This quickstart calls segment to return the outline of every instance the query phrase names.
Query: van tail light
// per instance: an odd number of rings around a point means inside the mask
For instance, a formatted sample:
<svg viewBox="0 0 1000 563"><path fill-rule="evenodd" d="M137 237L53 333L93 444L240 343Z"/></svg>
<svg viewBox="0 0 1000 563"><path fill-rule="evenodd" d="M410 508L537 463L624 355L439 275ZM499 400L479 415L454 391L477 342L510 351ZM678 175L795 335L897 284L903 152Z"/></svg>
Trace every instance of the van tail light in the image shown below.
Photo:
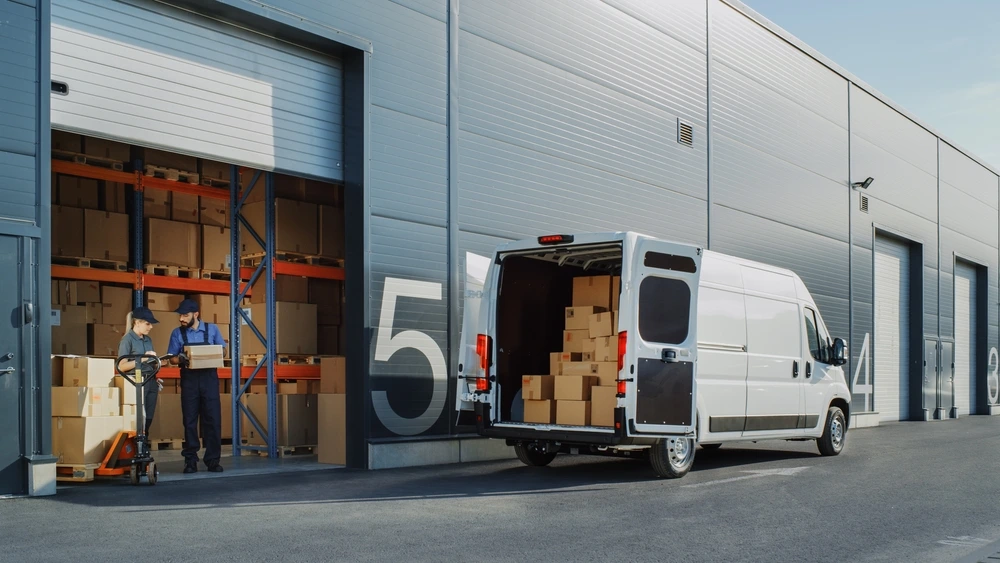
<svg viewBox="0 0 1000 563"><path fill-rule="evenodd" d="M627 332L620 332L618 336L618 341L617 368L619 372L624 368L624 358L626 354L627 348Z"/></svg>
<svg viewBox="0 0 1000 563"><path fill-rule="evenodd" d="M624 397L626 394L626 388L627 380L617 380L617 397Z"/></svg>
<svg viewBox="0 0 1000 563"><path fill-rule="evenodd" d="M476 391L489 391L489 369L492 363L492 340L488 335L482 334L478 334L476 344L476 352L479 358L479 377L476 378Z"/></svg>

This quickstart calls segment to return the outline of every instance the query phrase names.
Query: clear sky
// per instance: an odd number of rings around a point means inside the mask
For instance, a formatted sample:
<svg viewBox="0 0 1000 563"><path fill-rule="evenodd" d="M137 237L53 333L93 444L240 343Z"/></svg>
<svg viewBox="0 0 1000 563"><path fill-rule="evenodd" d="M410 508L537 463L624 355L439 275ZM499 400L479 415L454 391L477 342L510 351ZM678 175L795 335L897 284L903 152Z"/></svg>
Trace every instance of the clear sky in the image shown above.
<svg viewBox="0 0 1000 563"><path fill-rule="evenodd" d="M821 53L877 90L921 121L964 149L1000 171L1000 0L744 0L745 4Z"/></svg>

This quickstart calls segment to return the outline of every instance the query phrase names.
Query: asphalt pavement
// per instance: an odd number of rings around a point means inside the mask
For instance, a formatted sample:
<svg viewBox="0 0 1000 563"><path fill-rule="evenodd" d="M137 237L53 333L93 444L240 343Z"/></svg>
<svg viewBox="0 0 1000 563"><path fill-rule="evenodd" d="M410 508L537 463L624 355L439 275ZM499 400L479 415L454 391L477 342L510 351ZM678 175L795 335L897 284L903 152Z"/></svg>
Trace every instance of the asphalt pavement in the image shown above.
<svg viewBox="0 0 1000 563"><path fill-rule="evenodd" d="M162 482L154 487L121 484L62 488L55 497L0 501L0 561L56 561L85 558L112 561L676 561L982 561L1000 549L1000 417L971 417L947 422L900 423L849 431L847 449L837 458L820 457L813 442L772 441L755 444L725 444L717 451L698 450L693 470L681 480L657 480L645 461L560 455L548 468L529 468L510 461L365 472L340 469L296 471Z"/></svg>

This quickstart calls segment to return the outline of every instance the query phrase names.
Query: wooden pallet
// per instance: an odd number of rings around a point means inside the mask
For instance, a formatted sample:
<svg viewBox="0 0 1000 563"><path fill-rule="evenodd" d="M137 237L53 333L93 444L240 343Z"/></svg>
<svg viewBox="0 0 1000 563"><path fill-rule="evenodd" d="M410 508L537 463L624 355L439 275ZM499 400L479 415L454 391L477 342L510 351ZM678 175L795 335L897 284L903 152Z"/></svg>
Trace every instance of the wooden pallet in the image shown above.
<svg viewBox="0 0 1000 563"><path fill-rule="evenodd" d="M278 451L278 458L284 458L288 456L303 455L314 455L316 446L279 446ZM268 453L266 451L254 450L252 451L257 455L263 457L267 457Z"/></svg>
<svg viewBox="0 0 1000 563"><path fill-rule="evenodd" d="M120 271L128 271L128 266L127 262L86 258L52 256L51 260L53 264L72 266L84 268L90 268Z"/></svg>
<svg viewBox="0 0 1000 563"><path fill-rule="evenodd" d="M144 269L145 274L150 275L157 275L193 279L200 279L201 274L201 270L197 269L163 265L147 264Z"/></svg>
<svg viewBox="0 0 1000 563"><path fill-rule="evenodd" d="M100 464L56 464L57 474L57 481L68 482L89 482L94 480L95 476L94 471L100 467Z"/></svg>
<svg viewBox="0 0 1000 563"><path fill-rule="evenodd" d="M230 186L230 181L206 177L202 176L200 180L201 185L209 187L226 188L227 190Z"/></svg>
<svg viewBox="0 0 1000 563"><path fill-rule="evenodd" d="M52 157L59 160L70 161L76 163L102 167L118 171L122 171L124 168L123 162L107 158L97 157L84 154L58 150L51 150Z"/></svg>
<svg viewBox="0 0 1000 563"><path fill-rule="evenodd" d="M216 280L231 281L232 277L231 271L220 271L206 270L204 269L200 271L201 279L210 280Z"/></svg>
<svg viewBox="0 0 1000 563"><path fill-rule="evenodd" d="M200 184L200 178L199 174L180 170L152 165L146 165L144 168L144 175L151 177L191 184Z"/></svg>
<svg viewBox="0 0 1000 563"><path fill-rule="evenodd" d="M321 356L315 355L305 355L277 354L277 363L280 365L319 365L321 362ZM264 360L265 355L261 354L256 354L252 355L243 355L243 365L254 366L258 364Z"/></svg>
<svg viewBox="0 0 1000 563"><path fill-rule="evenodd" d="M323 266L344 267L345 263L344 259L339 259L327 257L286 252L278 252L274 254L277 260L296 263ZM241 257L241 265L245 267L255 267L259 265L265 256L265 253L255 253Z"/></svg>
<svg viewBox="0 0 1000 563"><path fill-rule="evenodd" d="M150 448L152 451L163 450L179 450L183 448L184 439L155 439L150 441Z"/></svg>

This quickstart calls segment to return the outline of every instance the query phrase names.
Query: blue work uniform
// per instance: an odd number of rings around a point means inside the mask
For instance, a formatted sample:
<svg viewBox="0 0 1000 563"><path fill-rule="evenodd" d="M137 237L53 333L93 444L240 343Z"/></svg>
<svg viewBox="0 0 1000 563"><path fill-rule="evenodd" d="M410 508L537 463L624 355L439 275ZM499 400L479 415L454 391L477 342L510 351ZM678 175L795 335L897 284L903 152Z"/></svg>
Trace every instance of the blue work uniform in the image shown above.
<svg viewBox="0 0 1000 563"><path fill-rule="evenodd" d="M144 354L150 351L154 351L152 340L149 336L140 336L132 330L128 330L119 343L118 356L137 354ZM158 386L154 381L143 387L143 398L144 434L148 436L155 412L158 396ZM147 362L138 362L139 368L145 381L154 374L155 368L154 364ZM121 393L135 393L135 389L126 384Z"/></svg>
<svg viewBox="0 0 1000 563"><path fill-rule="evenodd" d="M221 460L221 408L218 373L217 369L195 369L181 368L181 390L182 414L185 432L182 454L188 464L197 464L201 440L199 438L199 420L205 447L204 462L210 467ZM185 346L216 345L226 346L225 341L217 325L206 323L199 320L197 329L180 327L172 331L167 354L176 355L180 354Z"/></svg>

